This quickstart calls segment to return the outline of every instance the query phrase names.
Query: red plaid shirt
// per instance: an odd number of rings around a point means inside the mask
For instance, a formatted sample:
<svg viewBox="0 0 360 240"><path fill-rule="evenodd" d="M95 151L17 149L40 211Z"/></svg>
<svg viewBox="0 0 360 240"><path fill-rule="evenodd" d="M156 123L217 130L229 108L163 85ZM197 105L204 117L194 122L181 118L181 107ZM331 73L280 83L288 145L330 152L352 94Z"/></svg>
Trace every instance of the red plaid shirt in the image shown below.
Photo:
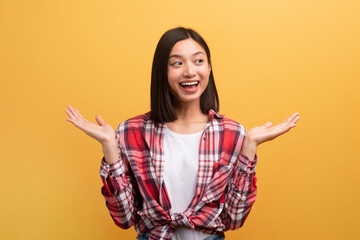
<svg viewBox="0 0 360 240"><path fill-rule="evenodd" d="M257 154L254 160L249 159L241 153L242 146L246 131L242 125L211 110L209 110L209 120L201 137L199 153L199 163L198 178L195 195L187 209L182 213L172 213L169 199L163 177L164 163L163 156L164 124L155 125L148 113L134 117L120 124L116 131L116 138L119 148L120 159L116 163L108 164L102 158L100 173L104 185L101 190L106 201L106 205L115 223L120 227L125 229L134 225L137 233L153 232L150 239L169 239L177 226L184 226L208 233L220 234L229 229L233 230L242 227L256 199L257 190L255 168L257 161Z"/></svg>

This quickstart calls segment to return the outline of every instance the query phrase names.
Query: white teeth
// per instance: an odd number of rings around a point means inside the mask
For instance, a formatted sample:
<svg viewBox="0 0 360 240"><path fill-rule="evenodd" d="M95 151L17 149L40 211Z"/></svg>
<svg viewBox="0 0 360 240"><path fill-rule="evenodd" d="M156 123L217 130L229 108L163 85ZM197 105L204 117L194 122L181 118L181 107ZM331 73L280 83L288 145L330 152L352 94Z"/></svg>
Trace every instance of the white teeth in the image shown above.
<svg viewBox="0 0 360 240"><path fill-rule="evenodd" d="M184 82L179 84L182 85L189 85L187 86L191 85L195 85L199 83L198 81L194 82Z"/></svg>

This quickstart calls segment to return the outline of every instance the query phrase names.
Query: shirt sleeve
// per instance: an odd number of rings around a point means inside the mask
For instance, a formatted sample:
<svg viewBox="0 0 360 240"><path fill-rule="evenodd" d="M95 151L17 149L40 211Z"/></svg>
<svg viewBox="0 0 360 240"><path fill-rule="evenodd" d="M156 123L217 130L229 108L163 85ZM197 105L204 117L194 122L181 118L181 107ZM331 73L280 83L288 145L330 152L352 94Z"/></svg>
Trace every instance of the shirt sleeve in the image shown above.
<svg viewBox="0 0 360 240"><path fill-rule="evenodd" d="M241 152L240 152L239 156L233 169L232 177L229 182L228 189L225 196L225 200L224 211L222 215L223 222L225 225L226 230L234 230L243 226L244 223L249 214L252 207L256 199L257 192L255 167L258 159L256 154L254 159L251 160Z"/></svg>
<svg viewBox="0 0 360 240"><path fill-rule="evenodd" d="M101 161L100 174L103 184L101 192L105 199L106 205L112 218L117 226L124 229L130 228L134 224L137 210L136 201L136 185L135 181L132 181L131 176L125 165L126 156L121 152L120 147L118 147L120 155L119 160L114 163L110 164L106 162L104 156ZM117 143L118 142L119 132L116 132Z"/></svg>

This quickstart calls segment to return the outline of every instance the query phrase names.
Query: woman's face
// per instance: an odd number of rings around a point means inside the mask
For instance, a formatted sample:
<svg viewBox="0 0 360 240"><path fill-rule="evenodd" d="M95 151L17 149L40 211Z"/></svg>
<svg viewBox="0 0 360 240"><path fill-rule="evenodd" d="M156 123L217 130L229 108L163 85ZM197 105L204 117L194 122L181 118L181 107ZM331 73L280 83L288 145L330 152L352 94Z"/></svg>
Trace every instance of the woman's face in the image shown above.
<svg viewBox="0 0 360 240"><path fill-rule="evenodd" d="M177 42L172 49L168 61L168 70L167 75L171 93L176 99L178 104L194 102L195 101L200 101L200 97L206 88L208 84L211 68L208 62L206 53L202 46L192 39L188 38Z"/></svg>

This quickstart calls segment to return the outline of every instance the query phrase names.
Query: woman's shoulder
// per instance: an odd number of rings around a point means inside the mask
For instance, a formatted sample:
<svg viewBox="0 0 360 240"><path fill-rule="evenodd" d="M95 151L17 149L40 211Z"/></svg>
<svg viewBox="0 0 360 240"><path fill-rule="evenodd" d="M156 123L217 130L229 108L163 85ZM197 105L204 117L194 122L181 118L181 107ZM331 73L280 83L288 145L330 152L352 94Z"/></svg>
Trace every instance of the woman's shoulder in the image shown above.
<svg viewBox="0 0 360 240"><path fill-rule="evenodd" d="M231 118L227 117L224 115L222 115L222 117L219 122L219 124L221 124L223 129L226 131L230 131L235 132L241 135L242 136L244 136L246 132L246 128L241 124L237 121Z"/></svg>

